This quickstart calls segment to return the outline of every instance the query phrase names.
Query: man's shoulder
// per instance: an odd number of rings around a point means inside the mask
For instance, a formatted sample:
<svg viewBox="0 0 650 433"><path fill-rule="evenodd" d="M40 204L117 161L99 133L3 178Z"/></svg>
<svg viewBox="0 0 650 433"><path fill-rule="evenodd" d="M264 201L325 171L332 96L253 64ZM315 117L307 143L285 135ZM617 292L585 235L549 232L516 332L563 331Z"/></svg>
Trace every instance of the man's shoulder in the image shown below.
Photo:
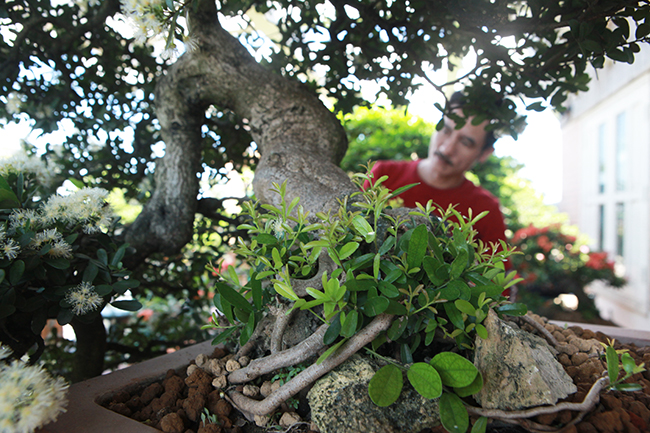
<svg viewBox="0 0 650 433"><path fill-rule="evenodd" d="M373 168L373 172L378 171L386 172L387 171L401 170L411 167L409 166L417 165L418 161L416 160L381 160L376 162Z"/></svg>

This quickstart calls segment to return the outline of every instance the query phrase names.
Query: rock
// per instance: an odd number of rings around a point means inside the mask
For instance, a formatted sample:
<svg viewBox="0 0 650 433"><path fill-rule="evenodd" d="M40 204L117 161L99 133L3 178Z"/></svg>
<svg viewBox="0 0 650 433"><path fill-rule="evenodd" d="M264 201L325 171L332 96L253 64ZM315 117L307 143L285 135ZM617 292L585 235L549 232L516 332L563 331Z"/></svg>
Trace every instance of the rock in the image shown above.
<svg viewBox="0 0 650 433"><path fill-rule="evenodd" d="M287 429L293 425L297 423L302 422L302 420L300 416L294 412L285 412L282 416L279 421L279 425L283 428Z"/></svg>
<svg viewBox="0 0 650 433"><path fill-rule="evenodd" d="M226 362L226 369L228 372L232 372L237 370L241 368L240 364L236 361L233 359L231 359Z"/></svg>
<svg viewBox="0 0 650 433"><path fill-rule="evenodd" d="M260 388L257 386L248 384L244 386L243 391L243 395L244 395L248 397L256 397L260 395Z"/></svg>
<svg viewBox="0 0 650 433"><path fill-rule="evenodd" d="M163 386L159 383L153 383L146 388L142 393L140 399L145 405L150 403L153 399L161 395L164 390Z"/></svg>
<svg viewBox="0 0 650 433"><path fill-rule="evenodd" d="M515 328L499 319L494 312L490 311L484 323L490 336L486 340L476 337L475 364L483 376L484 385L481 391L474 396L484 409L520 410L524 408L556 403L560 399L578 391L576 386L553 355L547 343L539 337Z"/></svg>
<svg viewBox="0 0 650 433"><path fill-rule="evenodd" d="M180 433L184 432L184 425L183 421L179 415L175 413L171 413L166 415L161 419L160 424L161 430L166 433Z"/></svg>
<svg viewBox="0 0 650 433"><path fill-rule="evenodd" d="M272 382L270 381L264 381L260 388L260 393L263 397L267 397L272 391Z"/></svg>
<svg viewBox="0 0 650 433"><path fill-rule="evenodd" d="M226 376L220 376L215 378L214 378L212 382L212 386L216 389L225 389L227 386L227 380Z"/></svg>
<svg viewBox="0 0 650 433"><path fill-rule="evenodd" d="M385 433L402 433L417 432L440 425L437 400L429 400L422 397L406 382L400 398L390 406L382 408L375 405L368 396L368 383L375 372L380 368L380 364L376 361L355 355L340 366L317 381L307 395L311 411L311 417L321 433L355 433L362 432Z"/></svg>
<svg viewBox="0 0 650 433"><path fill-rule="evenodd" d="M209 360L208 356L205 354L200 354L196 356L195 361L196 365L201 368L205 368L206 365Z"/></svg>

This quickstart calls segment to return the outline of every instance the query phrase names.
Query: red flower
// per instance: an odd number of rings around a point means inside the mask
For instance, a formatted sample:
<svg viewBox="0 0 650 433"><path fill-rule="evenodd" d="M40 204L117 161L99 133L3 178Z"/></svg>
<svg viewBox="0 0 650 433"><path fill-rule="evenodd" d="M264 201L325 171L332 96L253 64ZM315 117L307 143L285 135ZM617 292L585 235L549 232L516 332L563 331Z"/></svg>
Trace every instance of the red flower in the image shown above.
<svg viewBox="0 0 650 433"><path fill-rule="evenodd" d="M589 267L595 270L600 270L607 269L614 270L614 261L607 261L607 252L593 252L589 254L589 258L585 266Z"/></svg>
<svg viewBox="0 0 650 433"><path fill-rule="evenodd" d="M553 248L553 244L551 243L547 235L541 235L537 240L537 245L541 248L546 252L548 252Z"/></svg>
<svg viewBox="0 0 650 433"><path fill-rule="evenodd" d="M533 236L539 233L539 229L538 229L531 224L529 226L518 230L514 235L512 240L514 244L515 243L519 241L528 237Z"/></svg>

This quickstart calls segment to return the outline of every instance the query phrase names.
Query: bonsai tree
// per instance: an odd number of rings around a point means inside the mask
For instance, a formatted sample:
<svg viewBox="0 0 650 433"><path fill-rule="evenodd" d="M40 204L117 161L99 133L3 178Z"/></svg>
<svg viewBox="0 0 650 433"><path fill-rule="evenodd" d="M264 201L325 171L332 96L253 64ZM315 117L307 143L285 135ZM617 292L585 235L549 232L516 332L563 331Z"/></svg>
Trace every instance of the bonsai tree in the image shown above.
<svg viewBox="0 0 650 433"><path fill-rule="evenodd" d="M62 174L96 186L125 188L129 197L144 197L145 205L137 219L124 232L124 238L136 251L124 264L134 268L156 253L173 254L191 240L196 214L214 215L216 201L200 197L198 174L206 168L216 174L230 162L235 169L250 162L256 164L254 191L260 202L279 207L282 199L273 190L286 181L284 199L290 203L297 198L310 215L338 208L338 200L355 192L357 188L338 165L346 151L346 135L337 117L319 99L318 92L333 102L333 109L347 111L362 101L357 93L358 80L379 80L384 94L396 105L404 104L419 79L429 80L439 90L461 81L471 102L464 113L497 120L492 126L516 135L524 123L514 110L513 97L540 98L527 106L536 111L550 105L559 109L570 93L588 88L587 67L602 68L606 58L630 63L650 30L645 20L650 6L644 3L611 2L594 4L580 1L544 5L534 2L373 3L304 1L298 9L292 2L244 2L199 0L180 2L86 1L64 3L11 0L2 8L0 119L27 119L43 134L57 129L60 123L69 126L60 149L54 141L46 144L44 152L66 164ZM445 63L451 68L472 50L476 65L452 83L437 83L426 78ZM246 18L245 11L264 13L276 10L278 36L267 44L259 44L266 37ZM181 38L188 48L163 60L139 42L164 33L168 53ZM133 36L120 32L118 23L125 14L140 24ZM245 28L238 38L223 28L229 17L238 18ZM101 334L102 323L98 319L84 329Z"/></svg>

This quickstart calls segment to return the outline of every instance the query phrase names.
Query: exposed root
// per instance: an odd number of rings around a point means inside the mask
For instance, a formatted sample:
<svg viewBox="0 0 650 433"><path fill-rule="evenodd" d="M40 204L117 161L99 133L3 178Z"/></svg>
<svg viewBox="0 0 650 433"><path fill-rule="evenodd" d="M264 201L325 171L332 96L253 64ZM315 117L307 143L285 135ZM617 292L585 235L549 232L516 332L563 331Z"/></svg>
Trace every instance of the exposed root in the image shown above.
<svg viewBox="0 0 650 433"><path fill-rule="evenodd" d="M268 322L270 322L272 316L266 315L255 328L248 341L243 345L240 348L236 353L235 358L238 359L241 357L246 356L254 349L257 344L257 340L262 336L263 331L266 327Z"/></svg>
<svg viewBox="0 0 650 433"><path fill-rule="evenodd" d="M282 345L284 333L289 323L298 310L295 309L289 312L290 307L281 303L279 308L278 306L273 313L275 320L270 342L270 349L272 354L277 353L282 351Z"/></svg>
<svg viewBox="0 0 650 433"><path fill-rule="evenodd" d="M535 328L538 332L544 336L549 343L556 347L560 344L555 337L541 324L535 320L527 314L519 317L521 320Z"/></svg>
<svg viewBox="0 0 650 433"><path fill-rule="evenodd" d="M251 399L236 391L228 391L230 400L238 410L246 414L261 415L269 414L279 407L282 403L342 363L364 346L374 340L379 333L389 328L394 316L382 314L375 317L371 323L347 341L341 348L319 364L313 364L261 401Z"/></svg>
<svg viewBox="0 0 650 433"><path fill-rule="evenodd" d="M236 370L229 374L228 381L232 384L245 383L265 374L269 373L281 368L297 364L317 354L325 346L323 342L323 337L329 326L325 324L319 327L312 335L293 347L273 354L263 358L254 359L244 368Z"/></svg>
<svg viewBox="0 0 650 433"><path fill-rule="evenodd" d="M578 411L586 413L592 410L598 404L600 393L609 383L609 377L602 377L595 382L581 403L563 402L556 405L539 407L518 411L508 411L493 409L484 409L471 406L468 406L468 412L479 416L483 416L504 421L511 420L518 420L526 418L531 418L540 415L555 413L565 410Z"/></svg>

